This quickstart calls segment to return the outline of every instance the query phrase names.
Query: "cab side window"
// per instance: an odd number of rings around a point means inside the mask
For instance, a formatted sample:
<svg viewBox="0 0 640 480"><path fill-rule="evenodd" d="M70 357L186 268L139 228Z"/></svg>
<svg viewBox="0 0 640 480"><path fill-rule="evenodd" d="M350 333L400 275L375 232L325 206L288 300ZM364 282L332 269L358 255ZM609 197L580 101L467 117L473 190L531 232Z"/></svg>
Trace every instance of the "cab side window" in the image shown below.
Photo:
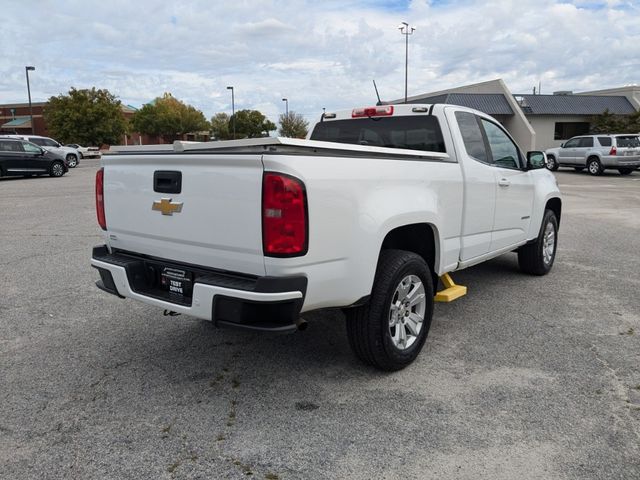
<svg viewBox="0 0 640 480"><path fill-rule="evenodd" d="M467 154L473 158L483 163L491 163L491 159L487 152L486 147L480 126L475 115L468 112L456 112L455 115L463 140Z"/></svg>
<svg viewBox="0 0 640 480"><path fill-rule="evenodd" d="M40 138L33 137L29 137L28 140L32 143L37 144L35 145L45 146L46 144L44 139Z"/></svg>
<svg viewBox="0 0 640 480"><path fill-rule="evenodd" d="M579 146L580 139L579 138L575 138L566 142L563 148L575 148Z"/></svg>
<svg viewBox="0 0 640 480"><path fill-rule="evenodd" d="M580 138L580 141L578 146L582 148L589 148L594 146L594 144L593 137L582 137L584 138Z"/></svg>
<svg viewBox="0 0 640 480"><path fill-rule="evenodd" d="M40 154L42 150L35 145L31 143L27 142L20 142L25 152L31 153L35 153Z"/></svg>
<svg viewBox="0 0 640 480"><path fill-rule="evenodd" d="M481 122L485 131L494 164L500 167L514 169L519 169L521 164L520 154L518 148L506 133L499 127L495 124L483 118L482 117Z"/></svg>
<svg viewBox="0 0 640 480"><path fill-rule="evenodd" d="M6 141L0 140L0 151L7 152L22 152L23 150L21 146L21 142L17 141Z"/></svg>

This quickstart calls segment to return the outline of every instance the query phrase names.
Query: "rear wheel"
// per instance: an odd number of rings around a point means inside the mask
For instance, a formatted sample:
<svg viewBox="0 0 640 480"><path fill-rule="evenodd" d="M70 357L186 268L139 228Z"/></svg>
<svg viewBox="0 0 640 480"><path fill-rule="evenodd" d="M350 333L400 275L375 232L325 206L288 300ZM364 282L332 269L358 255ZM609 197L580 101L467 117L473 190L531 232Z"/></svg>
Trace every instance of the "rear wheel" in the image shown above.
<svg viewBox="0 0 640 480"><path fill-rule="evenodd" d="M54 161L50 168L50 176L55 177L59 177L63 176L65 172L63 163L60 161Z"/></svg>
<svg viewBox="0 0 640 480"><path fill-rule="evenodd" d="M393 371L401 369L413 362L421 350L427 337L433 313L433 283L430 270L423 258L414 253L400 250L382 250L370 299L366 305L346 310L347 332L352 350L361 360L382 370Z"/></svg>
<svg viewBox="0 0 640 480"><path fill-rule="evenodd" d="M72 154L68 154L66 157L67 162L69 167L71 168L75 168L78 164L78 159L76 155Z"/></svg>
<svg viewBox="0 0 640 480"><path fill-rule="evenodd" d="M552 171L557 171L559 167L559 165L554 155L548 155L547 157L546 168Z"/></svg>
<svg viewBox="0 0 640 480"><path fill-rule="evenodd" d="M558 223L555 214L552 210L546 210L543 219L539 234L535 242L525 245L518 250L518 261L520 269L525 273L536 275L545 275L550 271L554 263L557 247L557 241Z"/></svg>
<svg viewBox="0 0 640 480"><path fill-rule="evenodd" d="M601 163L597 157L590 157L587 162L587 168L588 170L591 175L598 176L602 174L603 170Z"/></svg>
<svg viewBox="0 0 640 480"><path fill-rule="evenodd" d="M621 175L628 175L632 173L634 169L630 168L620 168L618 170Z"/></svg>

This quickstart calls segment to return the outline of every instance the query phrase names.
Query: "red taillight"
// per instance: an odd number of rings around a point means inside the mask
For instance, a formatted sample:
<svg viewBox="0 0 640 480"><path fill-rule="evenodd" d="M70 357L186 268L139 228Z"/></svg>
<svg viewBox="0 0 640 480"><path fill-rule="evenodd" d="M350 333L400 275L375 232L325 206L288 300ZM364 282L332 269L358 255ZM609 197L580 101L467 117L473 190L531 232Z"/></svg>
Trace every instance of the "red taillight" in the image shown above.
<svg viewBox="0 0 640 480"><path fill-rule="evenodd" d="M98 223L103 230L107 229L105 213L104 206L104 169L102 168L97 171L96 176L95 194L96 196L96 207L97 217Z"/></svg>
<svg viewBox="0 0 640 480"><path fill-rule="evenodd" d="M357 108L352 110L352 118L368 117L377 116L389 116L393 115L394 107L392 106L379 106L375 107Z"/></svg>
<svg viewBox="0 0 640 480"><path fill-rule="evenodd" d="M614 156L618 155L617 154L617 149L614 145L610 150L609 155Z"/></svg>
<svg viewBox="0 0 640 480"><path fill-rule="evenodd" d="M266 256L298 256L303 255L307 252L308 232L306 194L303 182L293 177L278 173L265 173L263 180L262 213L263 239L263 251Z"/></svg>

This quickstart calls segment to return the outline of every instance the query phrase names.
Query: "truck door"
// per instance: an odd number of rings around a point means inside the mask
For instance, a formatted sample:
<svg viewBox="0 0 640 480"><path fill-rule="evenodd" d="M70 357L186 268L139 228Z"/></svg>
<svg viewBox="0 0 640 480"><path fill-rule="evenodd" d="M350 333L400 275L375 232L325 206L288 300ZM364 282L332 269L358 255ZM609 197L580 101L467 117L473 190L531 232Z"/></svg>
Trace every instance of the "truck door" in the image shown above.
<svg viewBox="0 0 640 480"><path fill-rule="evenodd" d="M586 166L586 161L588 153L593 150L594 144L593 137L580 137L578 146L575 150L575 164L583 166Z"/></svg>
<svg viewBox="0 0 640 480"><path fill-rule="evenodd" d="M485 118L481 118L481 122L491 157L496 181L495 212L490 250L492 252L524 242L529 228L534 197L534 188L530 173L521 169L525 161L517 146L504 130L497 124Z"/></svg>
<svg viewBox="0 0 640 480"><path fill-rule="evenodd" d="M558 153L559 158L558 159L560 165L571 165L576 164L577 147L579 146L580 138L572 138L565 143L563 147L561 147Z"/></svg>
<svg viewBox="0 0 640 480"><path fill-rule="evenodd" d="M464 194L462 224L460 260L464 262L478 256L488 253L491 243L491 233L493 226L495 210L496 182L494 167L490 166L491 158L484 140L478 117L471 112L457 111L453 108L445 108L450 125L457 125L459 129L451 128L463 173L464 183Z"/></svg>

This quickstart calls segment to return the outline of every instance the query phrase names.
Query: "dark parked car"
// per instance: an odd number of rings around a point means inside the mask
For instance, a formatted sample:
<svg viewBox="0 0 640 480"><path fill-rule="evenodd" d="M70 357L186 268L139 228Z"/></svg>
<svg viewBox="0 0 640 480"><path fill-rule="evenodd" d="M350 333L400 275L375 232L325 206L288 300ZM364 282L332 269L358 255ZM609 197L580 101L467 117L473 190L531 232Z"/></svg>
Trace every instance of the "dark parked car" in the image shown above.
<svg viewBox="0 0 640 480"><path fill-rule="evenodd" d="M46 150L30 142L18 139L8 138L0 138L0 176L27 176L48 174L54 177L62 177L68 170L68 165L66 159L57 154Z"/></svg>

